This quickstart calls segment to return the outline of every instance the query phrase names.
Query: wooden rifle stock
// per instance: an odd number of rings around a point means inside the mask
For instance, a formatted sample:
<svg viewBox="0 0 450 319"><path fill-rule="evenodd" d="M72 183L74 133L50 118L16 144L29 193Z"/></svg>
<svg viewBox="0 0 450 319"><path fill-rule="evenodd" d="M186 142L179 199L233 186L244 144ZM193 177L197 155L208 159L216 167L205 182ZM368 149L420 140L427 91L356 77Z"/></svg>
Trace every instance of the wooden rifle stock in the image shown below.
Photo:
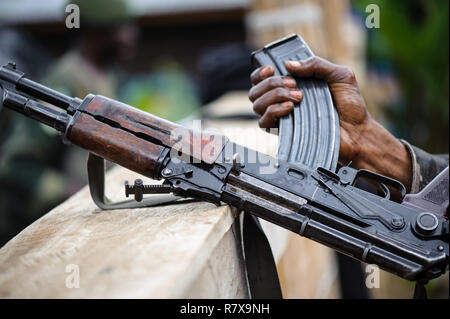
<svg viewBox="0 0 450 319"><path fill-rule="evenodd" d="M125 104L100 95L89 95L78 109L73 124L69 127L66 138L72 143L101 157L151 178L159 177L158 165L167 154L167 149L173 149L180 153L207 163L214 163L228 139L224 136L209 132L195 132L181 125L168 121Z"/></svg>

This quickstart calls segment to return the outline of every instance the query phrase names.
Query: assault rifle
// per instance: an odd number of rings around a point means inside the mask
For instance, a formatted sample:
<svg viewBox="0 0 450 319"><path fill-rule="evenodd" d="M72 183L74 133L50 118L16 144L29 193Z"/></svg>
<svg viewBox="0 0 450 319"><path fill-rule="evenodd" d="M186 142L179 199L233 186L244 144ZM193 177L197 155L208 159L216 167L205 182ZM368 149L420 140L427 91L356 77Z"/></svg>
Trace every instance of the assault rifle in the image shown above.
<svg viewBox="0 0 450 319"><path fill-rule="evenodd" d="M197 132L103 96L90 94L83 99L67 96L26 78L12 62L0 68L0 104L60 131L64 142L76 145L90 152L90 181L98 186L90 189L94 200L101 208L114 208L127 207L128 203L111 204L103 194L104 186L102 178L103 158L153 179L163 181L162 185L143 185L139 179L132 185L125 185L127 195L134 194L136 200L142 203L143 195L171 193L184 198L195 198L219 205L225 203L325 245L361 261L372 264L406 279L424 283L443 274L448 270L449 254L449 223L444 214L448 204L448 167L421 193L411 197L400 182L367 170L358 170L348 167L335 168L335 159L319 167L312 167L304 163L269 156L229 141L227 137L213 132ZM373 194L354 186L361 177L379 184L380 194ZM391 192L395 188L405 200L403 205L390 199ZM284 39L257 53L276 54L271 49L289 42ZM336 159L336 147L333 143L331 157ZM337 120L331 117L331 123Z"/></svg>

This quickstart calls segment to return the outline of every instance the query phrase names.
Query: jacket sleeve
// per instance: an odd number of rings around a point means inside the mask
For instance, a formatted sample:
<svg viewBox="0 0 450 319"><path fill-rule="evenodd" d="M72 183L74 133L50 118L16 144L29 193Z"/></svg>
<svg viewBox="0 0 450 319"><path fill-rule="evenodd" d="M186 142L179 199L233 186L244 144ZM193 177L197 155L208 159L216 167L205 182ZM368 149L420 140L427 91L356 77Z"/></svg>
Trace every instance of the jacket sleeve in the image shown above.
<svg viewBox="0 0 450 319"><path fill-rule="evenodd" d="M421 190L436 176L449 165L449 154L440 154L438 155L430 154L419 148L412 145L405 140L401 140L408 150L410 154L412 163L412 180L411 193L417 193Z"/></svg>

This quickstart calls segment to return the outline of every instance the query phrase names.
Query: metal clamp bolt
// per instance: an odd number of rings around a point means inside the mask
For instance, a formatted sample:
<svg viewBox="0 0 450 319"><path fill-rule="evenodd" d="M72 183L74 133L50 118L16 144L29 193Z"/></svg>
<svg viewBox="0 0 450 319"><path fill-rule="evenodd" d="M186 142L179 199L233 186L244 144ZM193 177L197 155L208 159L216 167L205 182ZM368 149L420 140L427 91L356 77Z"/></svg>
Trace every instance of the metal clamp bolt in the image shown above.
<svg viewBox="0 0 450 319"><path fill-rule="evenodd" d="M173 187L169 185L144 185L142 179L137 179L134 181L134 185L129 185L129 181L125 181L125 197L129 197L130 194L134 194L134 197L137 202L141 202L144 194L159 194L170 193L173 191Z"/></svg>

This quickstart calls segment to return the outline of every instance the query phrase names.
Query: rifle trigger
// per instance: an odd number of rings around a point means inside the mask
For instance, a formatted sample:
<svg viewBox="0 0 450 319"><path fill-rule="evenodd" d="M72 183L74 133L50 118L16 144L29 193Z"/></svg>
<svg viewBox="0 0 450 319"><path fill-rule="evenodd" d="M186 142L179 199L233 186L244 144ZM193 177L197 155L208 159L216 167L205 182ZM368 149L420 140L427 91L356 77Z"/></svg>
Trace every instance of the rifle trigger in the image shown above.
<svg viewBox="0 0 450 319"><path fill-rule="evenodd" d="M379 186L379 192L381 192L383 197L384 197L384 198L389 200L391 195L390 192L389 188L383 183L380 183Z"/></svg>

